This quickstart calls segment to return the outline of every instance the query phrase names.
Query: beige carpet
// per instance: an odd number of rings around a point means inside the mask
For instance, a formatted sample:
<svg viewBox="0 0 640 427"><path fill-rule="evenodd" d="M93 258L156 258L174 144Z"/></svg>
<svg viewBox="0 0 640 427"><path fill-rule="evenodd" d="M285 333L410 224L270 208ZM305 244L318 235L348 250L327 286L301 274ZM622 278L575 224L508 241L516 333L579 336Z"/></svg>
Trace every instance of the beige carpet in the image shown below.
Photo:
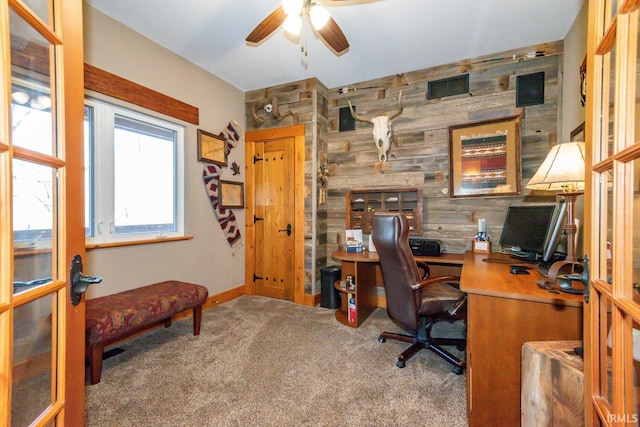
<svg viewBox="0 0 640 427"><path fill-rule="evenodd" d="M121 344L126 351L105 361L101 383L86 387L86 425L91 426L434 426L466 426L465 375L458 376L452 373L449 365L431 352L423 351L409 361L403 370L395 366L396 357L408 344L388 340L384 345L376 340L381 330L400 331L379 308L356 330L335 321L333 310L303 306L263 297L244 296L203 312L202 334L197 338L192 335L191 318L175 323L170 329L160 329ZM461 333L462 325L448 325L444 327Z"/></svg>

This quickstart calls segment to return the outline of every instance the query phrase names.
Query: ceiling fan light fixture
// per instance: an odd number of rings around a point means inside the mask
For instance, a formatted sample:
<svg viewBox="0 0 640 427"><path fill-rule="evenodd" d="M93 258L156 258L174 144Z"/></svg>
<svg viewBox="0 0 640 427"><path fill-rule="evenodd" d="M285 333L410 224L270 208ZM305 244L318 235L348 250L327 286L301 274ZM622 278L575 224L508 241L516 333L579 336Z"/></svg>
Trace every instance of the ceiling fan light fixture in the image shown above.
<svg viewBox="0 0 640 427"><path fill-rule="evenodd" d="M301 33L302 24L302 20L300 16L296 15L288 15L283 24L283 28L289 33L295 36L299 36Z"/></svg>
<svg viewBox="0 0 640 427"><path fill-rule="evenodd" d="M51 108L51 98L48 96L42 95L38 95L36 98L31 100L30 103L30 107L39 110L46 110L50 108Z"/></svg>
<svg viewBox="0 0 640 427"><path fill-rule="evenodd" d="M330 16L329 12L323 7L318 5L313 5L309 12L311 22L313 26L316 30L320 30L326 25L329 20Z"/></svg>
<svg viewBox="0 0 640 427"><path fill-rule="evenodd" d="M301 13L303 6L303 0L282 0L282 6L285 13L289 16L297 16Z"/></svg>
<svg viewBox="0 0 640 427"><path fill-rule="evenodd" d="M27 92L23 91L17 91L12 93L12 100L16 103L22 105L26 104L30 99L30 95Z"/></svg>

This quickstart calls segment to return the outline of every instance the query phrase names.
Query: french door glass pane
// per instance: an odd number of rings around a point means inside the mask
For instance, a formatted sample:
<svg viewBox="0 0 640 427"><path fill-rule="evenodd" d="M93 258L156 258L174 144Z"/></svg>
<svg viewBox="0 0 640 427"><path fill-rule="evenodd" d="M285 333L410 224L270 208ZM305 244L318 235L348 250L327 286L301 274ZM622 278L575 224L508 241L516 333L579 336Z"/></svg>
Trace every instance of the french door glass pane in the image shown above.
<svg viewBox="0 0 640 427"><path fill-rule="evenodd" d="M52 6L49 0L22 0L35 14L47 24L51 25L50 15L51 17L50 8Z"/></svg>
<svg viewBox="0 0 640 427"><path fill-rule="evenodd" d="M52 243L52 232L54 224L56 205L53 194L56 170L50 167L13 159L13 220L14 242L14 293L25 291L37 285L49 282L54 275L51 253Z"/></svg>
<svg viewBox="0 0 640 427"><path fill-rule="evenodd" d="M94 195L95 181L94 150L94 131L95 127L94 116L94 108L85 105L84 110L84 163L85 203L85 236L90 237L95 237L95 199Z"/></svg>
<svg viewBox="0 0 640 427"><path fill-rule="evenodd" d="M51 94L55 92L51 90L52 82L50 78L51 48L49 42L45 39L20 17L11 10L10 15L11 47L11 57L13 78L11 95L12 141L15 146L27 148L44 154L55 155L53 116L51 112L54 104Z"/></svg>
<svg viewBox="0 0 640 427"><path fill-rule="evenodd" d="M640 159L635 159L633 163L634 172L633 185L633 243L632 245L633 249L632 263L633 268L632 277L634 291L633 294L633 298L636 304L640 304L640 223Z"/></svg>
<svg viewBox="0 0 640 427"><path fill-rule="evenodd" d="M638 425L638 414L640 414L640 401L638 398L640 395L640 326L637 322L633 322L633 330L628 332L632 334L629 338L633 343L632 358L627 361L630 365L627 370L629 378L628 382L630 385L629 395L633 397L628 406L632 409L626 412L630 414L635 414L635 419L630 415L628 421L635 423L632 425ZM634 300L635 298L635 291L634 293Z"/></svg>
<svg viewBox="0 0 640 427"><path fill-rule="evenodd" d="M603 120L606 120L602 124L605 135L605 139L607 142L607 150L606 148L607 157L613 155L614 146L615 130L613 124L615 113L614 103L615 99L615 77L616 55L616 46L614 45L609 54L605 55L605 62L608 63L608 67L605 67L605 71L609 70L608 74L604 74L605 83L608 83L609 90L608 93L603 94Z"/></svg>
<svg viewBox="0 0 640 427"><path fill-rule="evenodd" d="M611 285L613 279L612 275L613 257L616 255L613 250L613 222L614 218L613 205L613 187L612 174L608 172L601 175L603 179L603 184L604 188L603 195L605 198L604 202L606 207L606 224L607 222L606 234L607 238L605 244L601 248L605 251L604 255L607 263L606 272L606 277L600 277L601 280L604 280Z"/></svg>
<svg viewBox="0 0 640 427"><path fill-rule="evenodd" d="M12 426L28 426L53 402L52 392L54 359L52 355L54 333L52 324L54 295L50 294L14 309L13 352L13 375L11 411L12 415Z"/></svg>
<svg viewBox="0 0 640 427"><path fill-rule="evenodd" d="M609 10L609 14L610 18L612 18L616 15L618 8L618 0L607 0L605 8Z"/></svg>
<svg viewBox="0 0 640 427"><path fill-rule="evenodd" d="M612 318L612 305L610 300L602 295L600 310L600 323L599 346L600 352L599 356L600 386L600 396L604 398L611 403L613 402L613 396L612 383L613 379L612 364L612 349L613 343Z"/></svg>

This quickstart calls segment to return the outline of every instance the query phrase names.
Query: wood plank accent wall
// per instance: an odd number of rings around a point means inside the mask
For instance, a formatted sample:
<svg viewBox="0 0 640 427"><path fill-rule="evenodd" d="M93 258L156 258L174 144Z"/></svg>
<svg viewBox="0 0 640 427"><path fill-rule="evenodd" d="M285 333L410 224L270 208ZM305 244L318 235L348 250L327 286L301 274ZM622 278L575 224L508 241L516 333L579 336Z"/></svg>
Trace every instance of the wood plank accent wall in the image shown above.
<svg viewBox="0 0 640 427"><path fill-rule="evenodd" d="M304 124L307 150L305 214L306 293L316 293L319 268L335 263L329 255L338 248L338 235L344 231L346 220L345 196L348 190L399 187L415 187L423 189L423 235L428 238L441 240L443 249L452 253L460 253L471 248L471 241L477 230L477 218L487 218L488 233L496 242L499 238L507 207L510 203L554 201L556 196L543 192L534 193L523 188L557 140L560 124L563 41L557 41L372 80L348 85L346 93L342 88L326 89L316 78L248 92L245 99L247 130L293 125L290 115L279 123L260 109L277 95L281 115L289 110L297 114L297 123ZM516 197L450 199L448 195L448 126L521 114L522 166L523 195ZM380 162L371 136L372 124L357 122L354 131L338 132L339 109L351 101L362 115L376 115L394 112L401 89L404 112L393 121L392 145L388 162ZM545 104L516 108L516 77L541 71L545 73ZM428 81L469 73L470 93L432 100L427 99ZM254 104L263 124L256 123L250 115ZM312 260L310 243L316 241L316 257ZM317 198L318 209L312 210L312 196ZM326 168L321 167L320 158L326 153ZM543 56L527 55L532 52L544 52ZM313 194L314 182L321 183ZM314 104L314 92L318 95Z"/></svg>
<svg viewBox="0 0 640 427"><path fill-rule="evenodd" d="M347 190L386 187L417 187L422 189L424 198L423 235L428 238L441 240L446 252L459 253L471 248L471 241L477 230L477 218L486 217L489 235L495 242L499 239L507 206L516 202L535 202L555 200L555 196L540 192L535 194L523 188L539 166L551 146L556 143L559 126L562 52L564 42L560 41L496 54L427 69L415 71L350 85L347 92L330 91L329 117L331 125L329 132L328 231L328 254L338 248L336 236L344 230L346 218L345 199ZM449 163L448 126L456 125L509 116L521 113L522 167L523 195L519 197L506 197L450 199L448 195ZM404 112L393 121L392 145L388 162L379 163L371 134L372 124L357 122L355 131L338 132L339 109L350 101L361 115L376 115L395 112L401 89ZM545 73L545 104L521 108L516 108L516 77L541 71ZM469 73L470 93L433 100L427 100L428 81ZM544 51L546 56L526 58L528 52Z"/></svg>
<svg viewBox="0 0 640 427"><path fill-rule="evenodd" d="M84 70L84 85L86 89L90 90L122 100L187 122L195 125L199 125L199 109L190 105L110 73L93 66L85 63Z"/></svg>

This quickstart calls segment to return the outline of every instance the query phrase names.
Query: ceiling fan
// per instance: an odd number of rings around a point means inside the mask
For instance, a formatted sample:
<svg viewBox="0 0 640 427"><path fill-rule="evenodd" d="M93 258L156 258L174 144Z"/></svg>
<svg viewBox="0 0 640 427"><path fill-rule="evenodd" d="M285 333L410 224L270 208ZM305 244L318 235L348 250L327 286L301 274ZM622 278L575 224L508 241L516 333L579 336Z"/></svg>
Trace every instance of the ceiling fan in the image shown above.
<svg viewBox="0 0 640 427"><path fill-rule="evenodd" d="M344 34L336 22L330 15L328 11L314 0L282 0L282 4L268 16L247 36L246 41L253 43L258 43L268 36L279 27L283 25L285 30L295 36L299 36L302 30L303 20L308 21L317 32L336 53L342 53L350 46ZM332 0L332 2L345 1L349 0Z"/></svg>

